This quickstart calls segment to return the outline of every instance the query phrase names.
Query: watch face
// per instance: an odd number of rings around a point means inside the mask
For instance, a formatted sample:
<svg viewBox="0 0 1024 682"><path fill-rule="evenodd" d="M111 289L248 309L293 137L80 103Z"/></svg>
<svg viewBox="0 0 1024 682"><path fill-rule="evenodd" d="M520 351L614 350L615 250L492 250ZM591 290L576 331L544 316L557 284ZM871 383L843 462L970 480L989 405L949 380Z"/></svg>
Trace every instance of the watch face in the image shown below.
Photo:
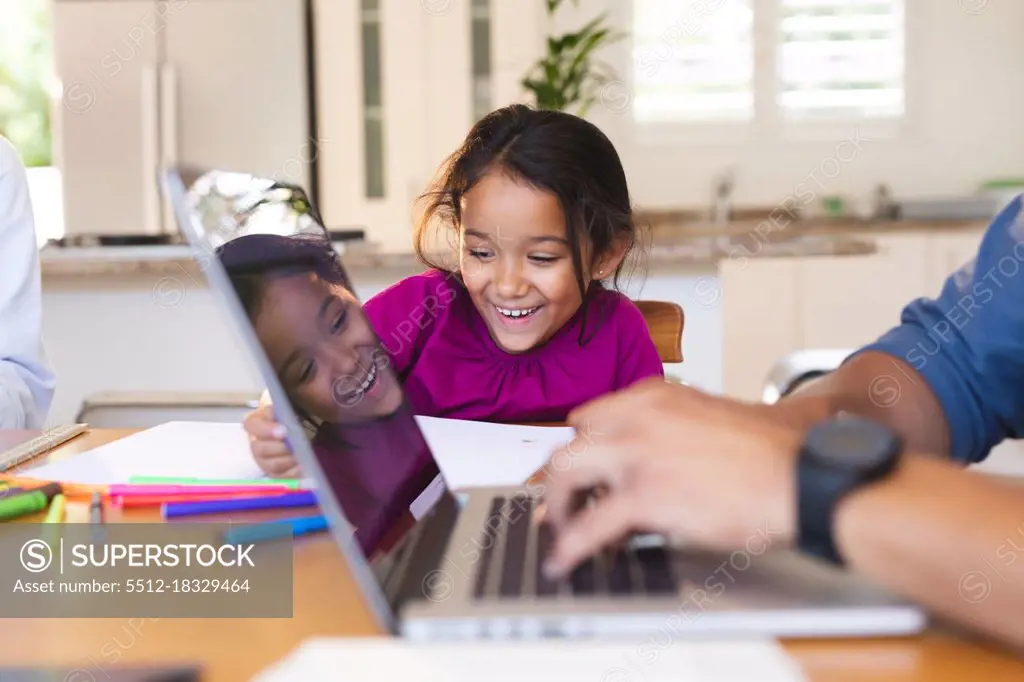
<svg viewBox="0 0 1024 682"><path fill-rule="evenodd" d="M879 462L890 456L895 439L891 431L873 421L857 417L829 420L812 428L807 437L807 447L818 459L857 468L868 466Z"/></svg>

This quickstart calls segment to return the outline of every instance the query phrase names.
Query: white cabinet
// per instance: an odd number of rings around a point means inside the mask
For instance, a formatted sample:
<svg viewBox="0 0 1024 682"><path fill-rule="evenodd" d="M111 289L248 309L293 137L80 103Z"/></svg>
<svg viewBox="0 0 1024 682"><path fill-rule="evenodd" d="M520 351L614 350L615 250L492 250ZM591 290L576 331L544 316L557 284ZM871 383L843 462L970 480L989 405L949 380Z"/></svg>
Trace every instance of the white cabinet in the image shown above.
<svg viewBox="0 0 1024 682"><path fill-rule="evenodd" d="M66 234L157 234L177 231L164 208L158 171L170 163L223 167L271 176L309 188L315 148L310 142L305 11L304 0L57 0L54 4L55 68L65 92L55 120L57 157L63 184Z"/></svg>
<svg viewBox="0 0 1024 682"><path fill-rule="evenodd" d="M929 296L934 297L938 295L947 278L976 256L984 233L982 229L947 235L936 235L933 241L933 256L927 284Z"/></svg>
<svg viewBox="0 0 1024 682"><path fill-rule="evenodd" d="M320 157L321 213L328 224L357 224L365 226L369 238L387 250L408 251L415 202L448 155L457 150L474 123L474 91L483 90L492 109L525 99L520 80L545 49L546 21L544 2L503 0L480 3L467 0L380 0L371 3L352 0L312 0L315 18L318 129L323 140ZM370 167L382 176L374 192L369 191ZM487 31L473 23L483 9L488 11ZM473 35L488 35L486 46L473 50ZM484 61L477 52L488 55Z"/></svg>
<svg viewBox="0 0 1024 682"><path fill-rule="evenodd" d="M855 235L876 242L877 252L869 255L725 261L719 266L723 292L723 392L747 400L761 400L765 380L772 366L785 355L801 349L852 349L868 344L899 323L901 312L908 303L920 297L936 297L947 277L975 255L985 228L928 232L922 231Z"/></svg>
<svg viewBox="0 0 1024 682"><path fill-rule="evenodd" d="M794 348L799 334L799 300L798 277L803 260L794 258L748 259L724 260L719 267L723 335L722 366L722 391L729 395L750 400L760 400L764 382L773 363Z"/></svg>
<svg viewBox="0 0 1024 682"><path fill-rule="evenodd" d="M158 162L157 127L158 96L156 74L158 49L156 36L146 28L138 32L144 4L135 0L98 0L94 2L56 2L54 8L54 43L56 71L63 85L63 107L55 107L55 150L62 177L66 232L138 233L158 231L160 203L155 174Z"/></svg>
<svg viewBox="0 0 1024 682"><path fill-rule="evenodd" d="M912 300L928 294L926 286L931 265L931 250L930 235L924 232L883 235L870 238L876 243L877 253L864 256L840 256L802 259L798 269L797 286L800 312L799 345L805 348L844 348L864 345L898 324L902 308Z"/></svg>

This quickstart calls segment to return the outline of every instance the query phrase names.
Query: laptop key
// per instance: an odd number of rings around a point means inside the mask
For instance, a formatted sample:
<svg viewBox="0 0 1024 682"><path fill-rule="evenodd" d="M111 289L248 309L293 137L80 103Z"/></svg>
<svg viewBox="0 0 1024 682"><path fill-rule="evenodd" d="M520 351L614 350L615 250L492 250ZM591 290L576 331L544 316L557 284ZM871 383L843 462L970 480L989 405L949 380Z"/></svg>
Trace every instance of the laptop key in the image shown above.
<svg viewBox="0 0 1024 682"><path fill-rule="evenodd" d="M621 550L617 550L610 558L611 567L608 573L608 591L614 595L624 595L633 593L634 584L632 577L630 564L631 560L631 553Z"/></svg>
<svg viewBox="0 0 1024 682"><path fill-rule="evenodd" d="M595 560L591 558L581 563L570 573L569 579L574 595L589 595L594 594L596 586L596 581L597 565Z"/></svg>
<svg viewBox="0 0 1024 682"><path fill-rule="evenodd" d="M477 570L474 591L475 598L480 598L484 596L493 555L500 531L491 529L500 528L500 524L493 523L492 519L499 518L506 499L502 497L495 497L492 501L490 510L483 526L484 540L481 544L482 549Z"/></svg>
<svg viewBox="0 0 1024 682"><path fill-rule="evenodd" d="M535 563L536 570L535 585L535 591L538 596L549 596L558 594L560 581L548 579L543 571L544 561L550 553L554 542L554 531L549 523L539 523L537 530L537 559Z"/></svg>
<svg viewBox="0 0 1024 682"><path fill-rule="evenodd" d="M649 593L656 594L675 593L678 589L678 585L670 564L668 553L661 547L649 547L636 550L634 554L641 569L645 590Z"/></svg>
<svg viewBox="0 0 1024 682"><path fill-rule="evenodd" d="M533 508L533 498L525 495L516 495L509 500L508 513L508 523L506 527L506 546L499 590L499 594L504 597L516 597L520 595L523 579L523 571L525 562Z"/></svg>

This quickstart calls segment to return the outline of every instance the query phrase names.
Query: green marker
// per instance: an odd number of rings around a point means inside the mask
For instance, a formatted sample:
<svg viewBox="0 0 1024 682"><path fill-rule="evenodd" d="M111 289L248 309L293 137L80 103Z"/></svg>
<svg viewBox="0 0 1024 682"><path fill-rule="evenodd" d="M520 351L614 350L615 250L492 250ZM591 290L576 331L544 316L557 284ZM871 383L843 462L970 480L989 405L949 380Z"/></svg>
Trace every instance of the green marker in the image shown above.
<svg viewBox="0 0 1024 682"><path fill-rule="evenodd" d="M9 497L0 499L0 519L11 519L36 512L46 508L54 496L63 493L60 484L52 483Z"/></svg>
<svg viewBox="0 0 1024 682"><path fill-rule="evenodd" d="M210 486L284 486L294 489L300 488L301 480L295 479L207 479L184 477L137 476L133 476L128 480L132 484L146 485L151 484L165 485Z"/></svg>

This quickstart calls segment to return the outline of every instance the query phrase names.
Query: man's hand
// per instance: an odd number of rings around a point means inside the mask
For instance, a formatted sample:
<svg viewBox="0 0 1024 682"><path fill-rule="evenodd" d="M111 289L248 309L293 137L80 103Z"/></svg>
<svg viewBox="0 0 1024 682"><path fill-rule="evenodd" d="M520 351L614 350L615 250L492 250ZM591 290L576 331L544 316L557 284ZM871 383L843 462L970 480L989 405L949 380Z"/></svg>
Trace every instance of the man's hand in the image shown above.
<svg viewBox="0 0 1024 682"><path fill-rule="evenodd" d="M552 473L547 482L547 520L557 528L557 542L547 569L551 575L563 575L586 557L634 532L657 532L713 550L741 549L749 538L766 527L784 543L793 539L795 523L795 460L803 432L769 416L759 407L709 395L691 388L653 379L586 404L569 415L568 422L580 432L582 423L593 427L554 456L572 464ZM575 493L601 485L608 493L570 518L570 506Z"/></svg>

